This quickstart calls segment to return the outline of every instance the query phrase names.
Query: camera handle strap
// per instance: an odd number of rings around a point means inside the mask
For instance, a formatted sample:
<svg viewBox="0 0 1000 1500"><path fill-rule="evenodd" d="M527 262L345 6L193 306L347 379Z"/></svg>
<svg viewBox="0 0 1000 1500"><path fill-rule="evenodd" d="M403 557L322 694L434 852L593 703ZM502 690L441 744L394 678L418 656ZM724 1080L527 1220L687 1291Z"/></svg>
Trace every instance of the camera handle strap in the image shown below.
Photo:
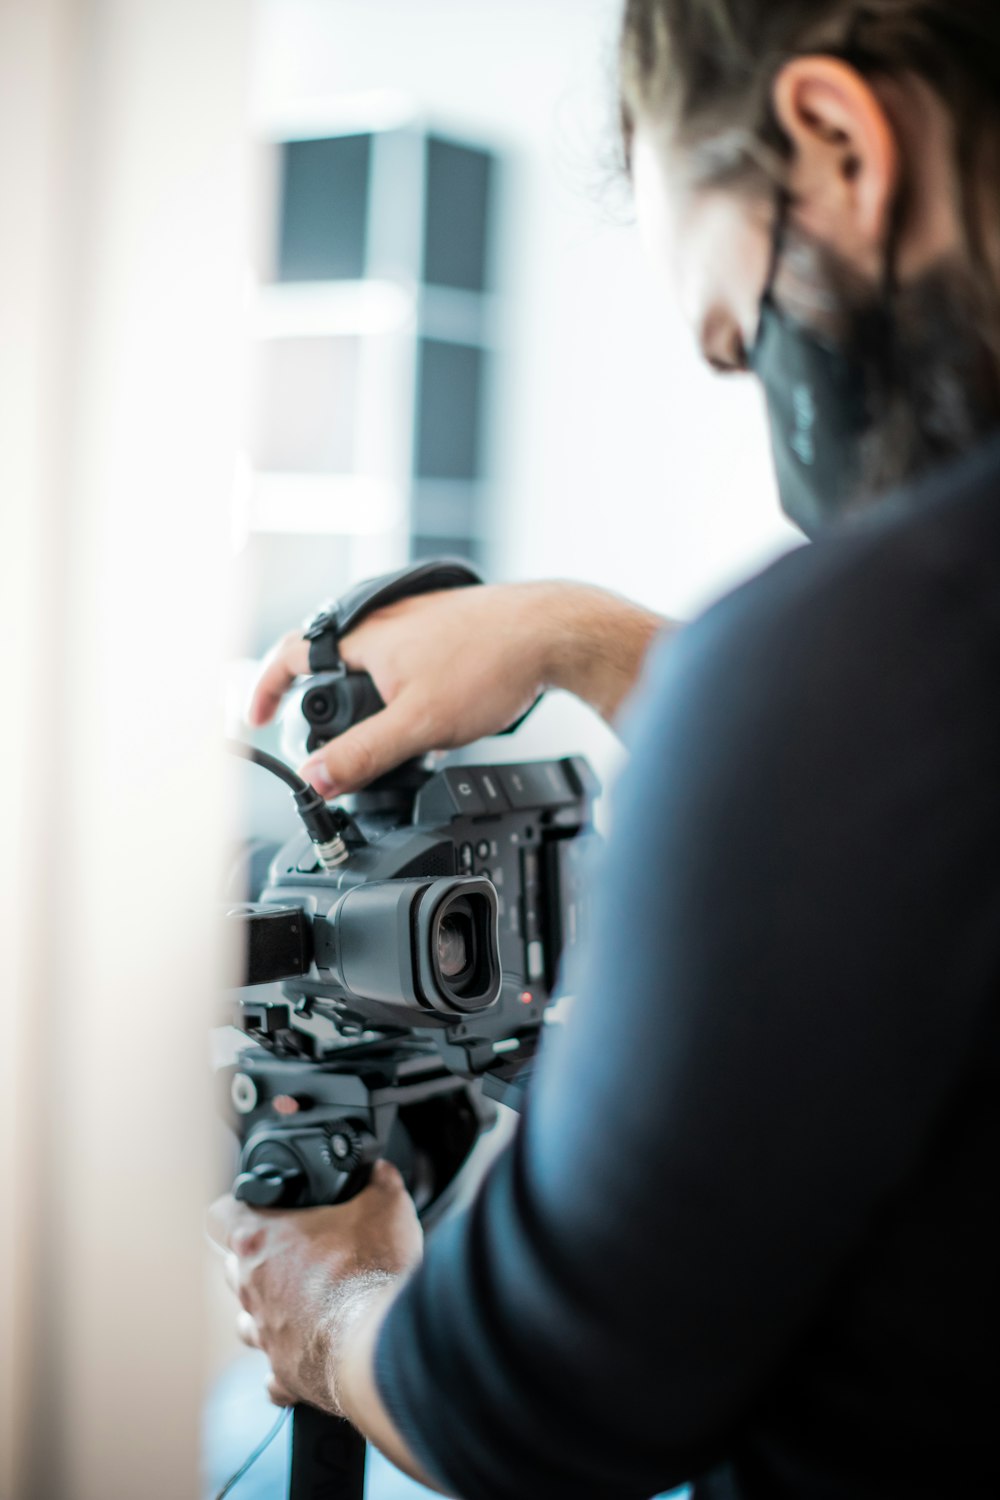
<svg viewBox="0 0 1000 1500"><path fill-rule="evenodd" d="M405 599L441 591L482 585L484 581L480 573L468 562L453 558L440 558L412 565L396 572L363 582L340 599L324 607L306 627L303 637L310 643L309 668L311 674L341 672L352 680L363 679L358 689L364 692L370 712L385 706L367 673L347 673L340 656L339 642L371 615ZM530 709L502 733L509 734L517 730L537 705L537 701Z"/></svg>
<svg viewBox="0 0 1000 1500"><path fill-rule="evenodd" d="M347 1421L330 1416L306 1405L299 1405L293 1409L291 1459L288 1500L364 1500L366 1444L360 1433Z"/></svg>
<svg viewBox="0 0 1000 1500"><path fill-rule="evenodd" d="M309 666L312 674L340 670L339 641L372 614L404 599L429 593L483 584L483 578L471 565L461 560L444 558L418 564L360 583L340 600L325 607L307 626L303 636L310 642Z"/></svg>

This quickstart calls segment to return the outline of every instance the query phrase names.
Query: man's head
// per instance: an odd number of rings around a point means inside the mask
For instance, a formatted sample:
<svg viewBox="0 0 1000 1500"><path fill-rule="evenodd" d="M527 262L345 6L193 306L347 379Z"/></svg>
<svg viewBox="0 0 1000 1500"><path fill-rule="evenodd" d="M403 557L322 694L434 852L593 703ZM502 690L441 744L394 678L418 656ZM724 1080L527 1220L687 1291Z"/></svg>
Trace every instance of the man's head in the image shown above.
<svg viewBox="0 0 1000 1500"><path fill-rule="evenodd" d="M656 259L668 268L707 360L724 371L757 367L771 398L777 365L819 372L816 421L856 450L856 473L840 504L916 475L1000 428L1000 7L984 0L628 0L622 38L622 109L624 136L642 227ZM771 404L773 425L811 393L779 390ZM850 390L864 390L864 422L848 411Z"/></svg>

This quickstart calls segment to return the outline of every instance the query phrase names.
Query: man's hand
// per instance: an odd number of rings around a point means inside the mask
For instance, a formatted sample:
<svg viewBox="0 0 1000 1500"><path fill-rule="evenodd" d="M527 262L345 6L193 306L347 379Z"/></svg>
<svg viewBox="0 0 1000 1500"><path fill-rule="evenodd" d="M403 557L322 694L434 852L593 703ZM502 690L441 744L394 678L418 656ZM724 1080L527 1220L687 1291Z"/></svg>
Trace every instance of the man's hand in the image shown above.
<svg viewBox="0 0 1000 1500"><path fill-rule="evenodd" d="M369 1188L345 1205L290 1212L257 1212L229 1197L218 1200L210 1214L210 1233L230 1251L226 1275L242 1306L237 1329L244 1342L265 1352L273 1370L268 1392L277 1405L304 1402L335 1415L343 1415L351 1405L340 1388L340 1369L353 1325L367 1313L374 1298L385 1300L397 1280L419 1263L422 1253L422 1231L413 1204L396 1169L384 1160L376 1165Z"/></svg>
<svg viewBox="0 0 1000 1500"><path fill-rule="evenodd" d="M546 687L574 692L611 721L637 680L648 646L665 623L661 618L602 591L577 585L546 583L460 589L404 600L371 616L340 643L341 658L351 670L368 672L388 707L340 737L309 760L302 773L327 799L357 790L409 758L437 749L451 749L505 730L525 712ZM257 726L269 723L294 678L308 673L308 643L295 631L283 639L267 658L250 706L249 721Z"/></svg>

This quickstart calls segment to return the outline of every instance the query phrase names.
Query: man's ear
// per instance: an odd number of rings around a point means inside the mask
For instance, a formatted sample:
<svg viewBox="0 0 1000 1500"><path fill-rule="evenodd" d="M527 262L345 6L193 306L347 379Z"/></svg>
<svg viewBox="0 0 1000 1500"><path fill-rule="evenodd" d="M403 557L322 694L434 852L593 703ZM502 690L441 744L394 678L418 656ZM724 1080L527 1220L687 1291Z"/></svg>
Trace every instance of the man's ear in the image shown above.
<svg viewBox="0 0 1000 1500"><path fill-rule="evenodd" d="M856 70L831 56L798 57L785 65L774 83L773 103L779 124L794 146L789 185L795 201L795 218L802 228L865 272L878 274L882 264L900 179L900 151L895 131L880 97Z"/></svg>

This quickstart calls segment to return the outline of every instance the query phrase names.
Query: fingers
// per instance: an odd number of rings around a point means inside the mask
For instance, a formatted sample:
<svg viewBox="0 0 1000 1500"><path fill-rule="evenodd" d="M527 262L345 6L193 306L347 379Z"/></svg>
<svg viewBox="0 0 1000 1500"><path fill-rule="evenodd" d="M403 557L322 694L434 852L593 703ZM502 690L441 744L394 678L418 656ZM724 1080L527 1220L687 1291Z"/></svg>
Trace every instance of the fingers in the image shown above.
<svg viewBox="0 0 1000 1500"><path fill-rule="evenodd" d="M224 1273L225 1279L228 1287L236 1296L246 1313L251 1313L251 1296L247 1285L241 1280L240 1271L240 1263L237 1256L230 1254L227 1258Z"/></svg>
<svg viewBox="0 0 1000 1500"><path fill-rule="evenodd" d="M234 1251L238 1255L253 1255L260 1249L264 1232L264 1219L253 1210L230 1195L226 1195L215 1202L209 1210L206 1219L206 1230L211 1240L222 1249Z"/></svg>
<svg viewBox="0 0 1000 1500"><path fill-rule="evenodd" d="M206 1232L215 1245L224 1250L228 1250L231 1231L237 1219L240 1206L231 1195L225 1195L212 1204L206 1217Z"/></svg>
<svg viewBox="0 0 1000 1500"><path fill-rule="evenodd" d="M236 1322L237 1335L243 1343L252 1348L261 1350L262 1346L256 1322L250 1314L244 1310L238 1314Z"/></svg>
<svg viewBox="0 0 1000 1500"><path fill-rule="evenodd" d="M253 693L248 711L248 720L251 726L260 727L271 721L288 689L298 676L306 674L309 669L309 643L298 633L293 632L283 638L266 659Z"/></svg>
<svg viewBox="0 0 1000 1500"><path fill-rule="evenodd" d="M433 731L425 715L418 713L404 693L380 712L339 737L311 758L301 769L301 774L327 799L359 790L404 761L438 747L433 742Z"/></svg>
<svg viewBox="0 0 1000 1500"><path fill-rule="evenodd" d="M369 1186L390 1193L406 1192L404 1180L398 1169L387 1160L383 1159L376 1162L372 1170Z"/></svg>

